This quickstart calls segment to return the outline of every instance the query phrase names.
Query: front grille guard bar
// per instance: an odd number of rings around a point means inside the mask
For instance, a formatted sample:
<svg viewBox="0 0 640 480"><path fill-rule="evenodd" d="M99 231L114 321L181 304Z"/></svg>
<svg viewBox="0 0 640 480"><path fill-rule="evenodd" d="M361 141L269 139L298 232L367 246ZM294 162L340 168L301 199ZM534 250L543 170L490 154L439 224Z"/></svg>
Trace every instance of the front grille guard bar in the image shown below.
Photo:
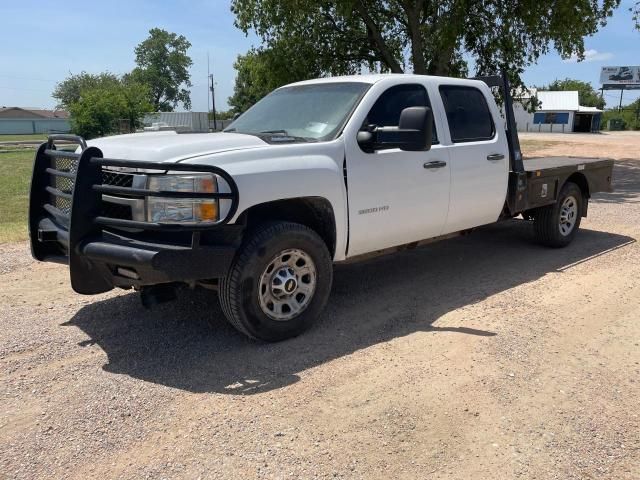
<svg viewBox="0 0 640 480"><path fill-rule="evenodd" d="M199 231L209 229L213 226L226 224L235 214L238 207L239 197L237 185L231 176L225 171L217 167L208 165L152 163L152 162L104 158L95 156L89 159L89 164L100 169L104 166L119 167L135 169L166 171L179 171L193 173L211 173L223 179L229 187L230 192L190 192L158 191L128 187L99 184L93 184L92 189L95 193L114 195L124 195L128 197L137 197L141 198L152 197L175 198L220 199L231 200L231 205L226 215L215 222L203 224L199 223L183 223L179 224L148 222L109 218L97 215L94 220L97 224L105 226L124 227L149 230L182 231Z"/></svg>
<svg viewBox="0 0 640 480"><path fill-rule="evenodd" d="M82 245L92 239L101 238L103 227L113 227L172 232L192 232L192 248L199 247L200 231L214 229L229 222L237 211L239 200L238 188L232 177L223 169L208 165L174 163L170 164L141 161L103 158L102 152L97 147L89 147L81 137L70 135L52 135L38 150L35 157L31 186L29 212L29 226L32 254L37 259L69 264L73 276L74 267L81 269L91 268L81 254ZM230 200L231 204L225 216L212 223L189 223L175 224L139 221L111 218L102 215L102 194L113 194L136 198L156 197L175 198L209 198L221 200ZM211 173L223 179L229 187L230 192L158 192L145 189L108 185L103 184L102 167L123 167L129 169L155 170L159 172L176 171L195 173ZM81 153L57 150L55 142L59 140L76 143L81 146ZM58 208L56 198L70 204L68 211ZM71 189L58 188L58 179L62 179ZM59 167L58 163L68 163L67 168Z"/></svg>

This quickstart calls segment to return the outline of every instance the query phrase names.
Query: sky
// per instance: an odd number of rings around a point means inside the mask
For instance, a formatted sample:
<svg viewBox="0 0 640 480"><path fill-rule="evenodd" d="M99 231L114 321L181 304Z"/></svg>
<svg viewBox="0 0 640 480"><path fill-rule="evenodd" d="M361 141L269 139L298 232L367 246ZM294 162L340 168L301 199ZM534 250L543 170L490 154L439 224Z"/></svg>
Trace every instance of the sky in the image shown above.
<svg viewBox="0 0 640 480"><path fill-rule="evenodd" d="M259 44L259 39L252 34L247 36L235 27L229 0L114 0L94 2L66 0L56 2L44 0L0 0L0 106L52 108L56 105L51 93L55 85L71 73L108 71L118 74L126 73L134 67L134 47L147 37L149 29L157 27L186 36L192 45L189 53L194 63L191 69L191 97L193 111L207 111L207 53L216 83L216 110L227 110L227 97L232 94L235 75L233 64L238 55ZM569 77L591 82L594 87L599 88L599 74L601 66L640 65L640 32L633 30L629 9L636 0L624 0L605 27L593 36L586 38L586 61L562 60L556 53L549 53L525 71L524 80L527 85L544 85L556 79ZM619 91L604 92L608 107L618 106ZM640 93L626 91L623 103L639 97Z"/></svg>

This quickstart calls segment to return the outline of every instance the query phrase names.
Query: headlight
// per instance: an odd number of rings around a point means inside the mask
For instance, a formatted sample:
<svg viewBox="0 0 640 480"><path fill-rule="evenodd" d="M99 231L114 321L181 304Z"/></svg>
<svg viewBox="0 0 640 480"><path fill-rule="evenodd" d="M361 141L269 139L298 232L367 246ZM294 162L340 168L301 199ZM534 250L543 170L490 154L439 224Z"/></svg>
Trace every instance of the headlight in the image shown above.
<svg viewBox="0 0 640 480"><path fill-rule="evenodd" d="M148 196L147 201L147 218L148 222L169 223L196 222L216 222L219 218L218 199L186 198L169 198ZM217 181L214 175L209 174L205 175L173 175L149 176L147 188L154 191L181 192L199 192L214 193L218 191Z"/></svg>

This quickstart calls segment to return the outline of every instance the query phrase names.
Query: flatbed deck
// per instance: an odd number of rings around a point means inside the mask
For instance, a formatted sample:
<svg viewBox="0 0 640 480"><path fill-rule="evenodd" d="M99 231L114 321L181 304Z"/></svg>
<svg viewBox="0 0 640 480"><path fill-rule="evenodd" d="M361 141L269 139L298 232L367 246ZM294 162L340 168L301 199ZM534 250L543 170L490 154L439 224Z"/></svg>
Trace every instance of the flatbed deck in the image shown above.
<svg viewBox="0 0 640 480"><path fill-rule="evenodd" d="M558 156L556 157L536 157L524 160L523 164L524 164L525 171L530 172L540 170L553 169L557 168L586 166L584 168L589 168L601 165L612 165L614 160L597 158L572 157L568 156Z"/></svg>
<svg viewBox="0 0 640 480"><path fill-rule="evenodd" d="M520 205L520 211L531 210L555 203L562 187L568 181L575 183L583 190L587 199L596 192L612 192L611 180L612 181L613 160L608 159L560 156L556 157L541 157L528 159L523 161L524 173L525 180L521 192L526 194L518 198ZM584 207L583 215L586 216L586 201Z"/></svg>

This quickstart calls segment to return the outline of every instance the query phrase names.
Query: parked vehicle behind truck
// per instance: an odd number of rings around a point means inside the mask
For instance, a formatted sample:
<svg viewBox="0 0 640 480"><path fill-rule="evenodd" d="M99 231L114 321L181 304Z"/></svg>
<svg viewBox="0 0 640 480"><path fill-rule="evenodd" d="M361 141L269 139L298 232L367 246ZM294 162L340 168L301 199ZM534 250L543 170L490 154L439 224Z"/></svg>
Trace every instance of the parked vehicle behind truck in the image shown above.
<svg viewBox="0 0 640 480"><path fill-rule="evenodd" d="M536 238L544 245L561 248L573 241L594 192L611 191L612 160L558 157L522 160L506 78L460 79L427 76L390 74L326 78L287 85L266 96L221 133L199 134L152 132L103 138L87 142L78 137L52 136L37 151L32 179L29 220L33 256L38 260L60 262L69 265L72 289L81 294L96 294L117 287L139 289L146 304L171 296L178 284L217 289L225 317L240 331L253 338L274 342L303 333L320 316L332 289L332 264L451 236L483 225L521 215L532 222ZM502 88L506 118L502 117L490 88ZM74 153L55 148L62 139L78 142L80 148Z"/></svg>

